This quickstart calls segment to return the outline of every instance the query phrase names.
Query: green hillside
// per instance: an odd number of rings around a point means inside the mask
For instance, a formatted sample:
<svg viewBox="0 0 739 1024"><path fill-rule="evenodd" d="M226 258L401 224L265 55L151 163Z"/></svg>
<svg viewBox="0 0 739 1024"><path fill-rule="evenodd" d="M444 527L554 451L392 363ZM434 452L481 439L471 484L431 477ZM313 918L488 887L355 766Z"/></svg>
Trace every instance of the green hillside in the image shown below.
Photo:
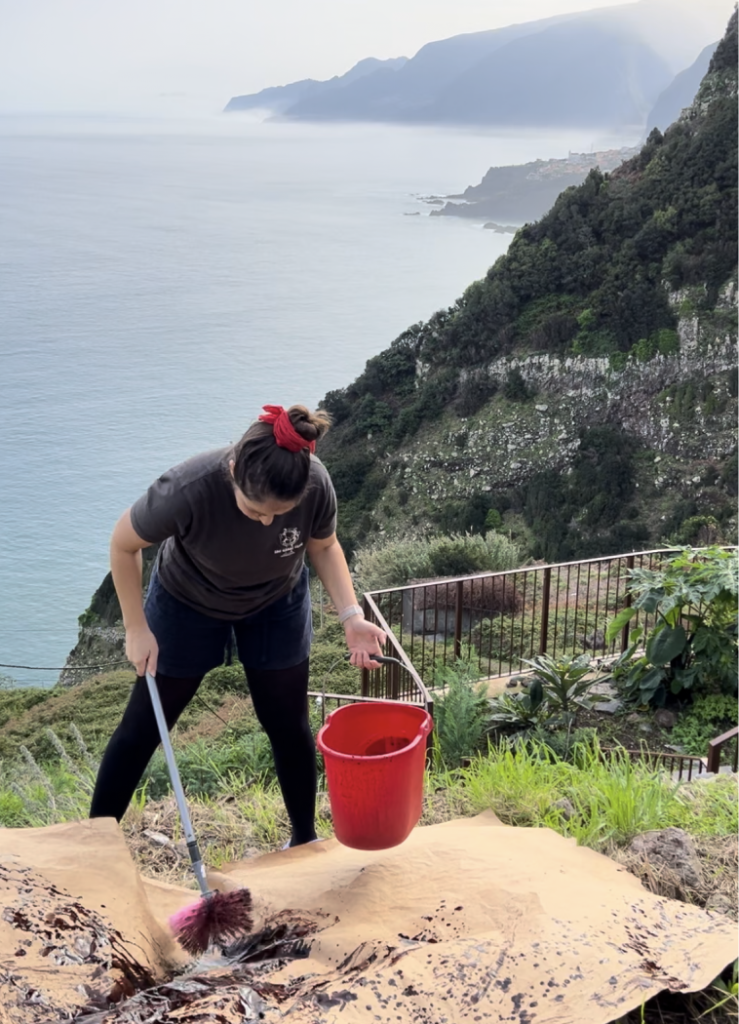
<svg viewBox="0 0 739 1024"><path fill-rule="evenodd" d="M594 170L582 185L564 191L546 217L519 230L506 254L451 307L408 329L347 388L327 394L324 403L336 422L321 451L333 475L342 507L342 536L350 549L381 532L483 530L500 516L510 529L524 534L532 555L553 559L599 554L658 542L664 536L693 541L702 528L717 536L730 530L735 507L737 188L737 17L735 11L690 111L663 134L654 129L640 153L608 176Z"/></svg>

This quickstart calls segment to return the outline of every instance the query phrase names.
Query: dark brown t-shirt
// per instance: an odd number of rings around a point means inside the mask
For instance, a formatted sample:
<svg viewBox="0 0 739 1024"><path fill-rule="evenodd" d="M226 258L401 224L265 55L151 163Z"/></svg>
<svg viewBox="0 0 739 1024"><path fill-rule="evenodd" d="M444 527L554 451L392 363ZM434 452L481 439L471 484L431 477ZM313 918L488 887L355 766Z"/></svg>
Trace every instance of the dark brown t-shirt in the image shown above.
<svg viewBox="0 0 739 1024"><path fill-rule="evenodd" d="M336 498L328 472L318 459L312 455L308 488L300 504L266 526L245 516L238 508L226 464L230 449L221 449L200 454L165 472L131 508L131 519L134 530L143 540L162 543L156 566L161 584L176 598L206 615L232 621L258 611L290 591L297 584L304 564L305 544L310 538L325 539L336 530Z"/></svg>

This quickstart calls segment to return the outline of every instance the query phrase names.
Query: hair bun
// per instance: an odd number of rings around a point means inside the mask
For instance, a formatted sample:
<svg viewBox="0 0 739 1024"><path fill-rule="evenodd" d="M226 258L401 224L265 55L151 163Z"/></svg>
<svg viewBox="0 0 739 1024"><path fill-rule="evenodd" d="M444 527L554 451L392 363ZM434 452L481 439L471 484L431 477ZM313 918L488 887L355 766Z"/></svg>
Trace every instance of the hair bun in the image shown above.
<svg viewBox="0 0 739 1024"><path fill-rule="evenodd" d="M330 425L330 418L324 410L318 410L313 412L303 405L293 405L287 410L289 418L296 432L308 441L317 441L326 433Z"/></svg>

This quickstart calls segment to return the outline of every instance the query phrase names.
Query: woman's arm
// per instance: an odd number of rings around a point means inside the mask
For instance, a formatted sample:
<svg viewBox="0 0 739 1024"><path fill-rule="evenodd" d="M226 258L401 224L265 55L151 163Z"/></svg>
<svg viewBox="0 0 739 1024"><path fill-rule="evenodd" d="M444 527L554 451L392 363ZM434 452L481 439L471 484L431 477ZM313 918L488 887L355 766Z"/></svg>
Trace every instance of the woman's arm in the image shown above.
<svg viewBox="0 0 739 1024"><path fill-rule="evenodd" d="M142 594L142 549L151 545L139 536L133 528L129 508L119 519L112 534L110 548L110 561L113 580L121 608L126 635L126 655L136 668L137 675L142 676L147 668L152 674L156 673L158 649L156 640L148 626L144 612Z"/></svg>
<svg viewBox="0 0 739 1024"><path fill-rule="evenodd" d="M358 603L344 554L336 535L332 535L325 539L311 538L307 544L307 551L315 570L329 594L333 603L339 614ZM377 668L380 664L372 659L372 654L382 654L381 645L386 641L386 634L377 626L365 620L362 612L349 616L343 623L348 647L351 653L351 663L360 668Z"/></svg>

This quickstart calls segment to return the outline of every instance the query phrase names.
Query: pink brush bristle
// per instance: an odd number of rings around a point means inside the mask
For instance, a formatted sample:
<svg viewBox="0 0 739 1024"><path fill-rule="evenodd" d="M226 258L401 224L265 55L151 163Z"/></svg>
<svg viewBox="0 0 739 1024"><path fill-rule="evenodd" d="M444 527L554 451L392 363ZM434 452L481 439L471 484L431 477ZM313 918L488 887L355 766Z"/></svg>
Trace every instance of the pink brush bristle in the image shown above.
<svg viewBox="0 0 739 1024"><path fill-rule="evenodd" d="M213 942L223 946L252 931L252 919L251 915L252 901L250 892L245 888L222 893L215 892L182 909L170 917L169 924L180 944L192 955L205 951Z"/></svg>

